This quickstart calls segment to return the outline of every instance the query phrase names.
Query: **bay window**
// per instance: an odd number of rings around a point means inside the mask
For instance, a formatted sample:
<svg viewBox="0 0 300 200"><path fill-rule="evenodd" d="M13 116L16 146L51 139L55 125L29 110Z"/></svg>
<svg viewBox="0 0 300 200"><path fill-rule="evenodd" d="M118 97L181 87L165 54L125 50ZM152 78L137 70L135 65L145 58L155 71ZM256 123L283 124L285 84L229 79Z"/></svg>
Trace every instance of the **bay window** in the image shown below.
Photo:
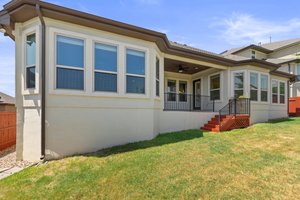
<svg viewBox="0 0 300 200"><path fill-rule="evenodd" d="M234 73L234 97L237 98L238 98L244 95L244 73L242 72L238 72L240 73Z"/></svg>
<svg viewBox="0 0 300 200"><path fill-rule="evenodd" d="M250 100L254 101L258 101L258 74L256 73L252 73L251 71L250 76Z"/></svg>
<svg viewBox="0 0 300 200"><path fill-rule="evenodd" d="M268 102L268 76L266 75L261 75L260 80L260 86L261 92L260 90L261 95L260 98L262 102Z"/></svg>
<svg viewBox="0 0 300 200"><path fill-rule="evenodd" d="M210 76L210 100L220 100L220 74L218 74L216 75Z"/></svg>
<svg viewBox="0 0 300 200"><path fill-rule="evenodd" d="M158 58L156 58L156 96L158 96L159 98L160 94L160 62Z"/></svg>
<svg viewBox="0 0 300 200"><path fill-rule="evenodd" d="M187 82L185 81L179 81L179 101L184 102L188 101L187 100Z"/></svg>
<svg viewBox="0 0 300 200"><path fill-rule="evenodd" d="M285 83L284 82L280 82L279 88L280 90L280 94L279 98L280 100L280 104L285 104Z"/></svg>
<svg viewBox="0 0 300 200"><path fill-rule="evenodd" d="M78 39L57 35L56 40L56 88L59 89L84 90L84 40Z"/></svg>
<svg viewBox="0 0 300 200"><path fill-rule="evenodd" d="M272 103L278 103L278 81L274 80L272 80Z"/></svg>
<svg viewBox="0 0 300 200"><path fill-rule="evenodd" d="M26 37L26 67L25 65L26 87L28 89L32 89L36 87L36 80L35 82L36 76L35 78L36 72L36 36L35 34L31 34Z"/></svg>
<svg viewBox="0 0 300 200"><path fill-rule="evenodd" d="M95 43L94 50L94 90L96 91L111 92L117 92L117 47L115 46L107 45L103 44Z"/></svg>
<svg viewBox="0 0 300 200"><path fill-rule="evenodd" d="M128 49L126 49L126 92L128 93L145 94L145 52Z"/></svg>

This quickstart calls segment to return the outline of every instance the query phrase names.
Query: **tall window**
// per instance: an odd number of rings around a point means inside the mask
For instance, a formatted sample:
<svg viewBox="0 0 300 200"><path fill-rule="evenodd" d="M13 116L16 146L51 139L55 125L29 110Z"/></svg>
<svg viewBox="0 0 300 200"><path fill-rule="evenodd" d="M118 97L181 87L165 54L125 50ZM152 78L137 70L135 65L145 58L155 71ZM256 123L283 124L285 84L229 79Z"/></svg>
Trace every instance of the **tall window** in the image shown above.
<svg viewBox="0 0 300 200"><path fill-rule="evenodd" d="M297 63L296 66L296 75L300 75L300 63Z"/></svg>
<svg viewBox="0 0 300 200"><path fill-rule="evenodd" d="M179 81L179 101L184 102L188 101L187 100L187 82L185 81Z"/></svg>
<svg viewBox="0 0 300 200"><path fill-rule="evenodd" d="M258 74L256 73L252 73L251 71L250 76L250 99L254 101L258 101Z"/></svg>
<svg viewBox="0 0 300 200"><path fill-rule="evenodd" d="M280 82L280 88L279 86L280 90L280 99L279 97L280 101L280 104L285 104L285 83L284 82Z"/></svg>
<svg viewBox="0 0 300 200"><path fill-rule="evenodd" d="M144 52L128 49L126 51L126 84L127 82L126 89L127 93L145 94L145 54Z"/></svg>
<svg viewBox="0 0 300 200"><path fill-rule="evenodd" d="M95 43L94 52L94 71L95 69L94 76L94 90L96 91L113 92L117 92L117 47L113 46Z"/></svg>
<svg viewBox="0 0 300 200"><path fill-rule="evenodd" d="M272 80L272 103L278 103L278 81L274 80Z"/></svg>
<svg viewBox="0 0 300 200"><path fill-rule="evenodd" d="M25 69L26 77L26 88L30 89L35 88L35 79L36 61L36 36L35 34L31 34L26 37L26 65Z"/></svg>
<svg viewBox="0 0 300 200"><path fill-rule="evenodd" d="M251 53L251 58L254 59L256 58L256 51L252 50Z"/></svg>
<svg viewBox="0 0 300 200"><path fill-rule="evenodd" d="M160 62L158 58L156 58L156 96L160 96Z"/></svg>
<svg viewBox="0 0 300 200"><path fill-rule="evenodd" d="M244 73L242 72L240 73L234 73L234 96L235 98L239 98L239 97L244 95Z"/></svg>
<svg viewBox="0 0 300 200"><path fill-rule="evenodd" d="M266 75L261 75L260 81L261 81L260 85L261 89L261 101L264 102L268 102L268 76Z"/></svg>
<svg viewBox="0 0 300 200"><path fill-rule="evenodd" d="M300 63L297 63L296 66L296 73L297 77L296 81L300 81Z"/></svg>
<svg viewBox="0 0 300 200"><path fill-rule="evenodd" d="M56 39L56 61L57 69L56 67L57 74L56 79L57 89L63 89L84 90L84 41L82 40L58 35Z"/></svg>
<svg viewBox="0 0 300 200"><path fill-rule="evenodd" d="M170 101L176 101L176 81L174 80L168 80L167 85L167 93L168 91L167 96L167 100Z"/></svg>
<svg viewBox="0 0 300 200"><path fill-rule="evenodd" d="M215 75L211 76L210 77L210 99L213 100L220 100L220 74Z"/></svg>

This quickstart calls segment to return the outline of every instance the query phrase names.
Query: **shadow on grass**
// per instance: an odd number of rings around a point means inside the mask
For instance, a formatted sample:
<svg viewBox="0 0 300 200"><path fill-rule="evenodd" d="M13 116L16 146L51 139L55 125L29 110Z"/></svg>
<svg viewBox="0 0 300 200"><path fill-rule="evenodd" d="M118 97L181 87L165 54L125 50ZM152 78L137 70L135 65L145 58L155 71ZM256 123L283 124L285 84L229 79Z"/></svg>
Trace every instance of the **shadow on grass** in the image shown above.
<svg viewBox="0 0 300 200"><path fill-rule="evenodd" d="M280 118L282 119L277 119L271 120L268 122L267 123L273 124L285 122L289 122L300 121L300 117L298 121L296 118Z"/></svg>
<svg viewBox="0 0 300 200"><path fill-rule="evenodd" d="M85 155L88 156L105 157L111 155L128 152L143 149L160 146L184 141L203 137L203 131L199 130L187 130L185 131L162 134L159 135L155 138L151 140L144 141L126 144L126 145L117 146L101 150L97 152Z"/></svg>

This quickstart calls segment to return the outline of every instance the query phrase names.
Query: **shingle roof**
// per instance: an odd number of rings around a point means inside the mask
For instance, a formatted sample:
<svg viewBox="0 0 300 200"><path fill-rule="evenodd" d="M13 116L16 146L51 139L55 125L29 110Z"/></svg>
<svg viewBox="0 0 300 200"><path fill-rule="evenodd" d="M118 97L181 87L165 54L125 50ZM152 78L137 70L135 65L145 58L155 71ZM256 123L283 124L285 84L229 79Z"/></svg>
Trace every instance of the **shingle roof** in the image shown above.
<svg viewBox="0 0 300 200"><path fill-rule="evenodd" d="M219 54L208 51L201 49L197 48L184 44L179 43L174 41L170 41L170 43L173 47L174 46L190 50L203 53L212 55L220 57L223 57L219 55Z"/></svg>
<svg viewBox="0 0 300 200"><path fill-rule="evenodd" d="M296 43L300 43L300 38L295 38L297 39L292 39L280 41L270 43L262 44L262 47L266 48L270 50L277 50L287 46L292 45Z"/></svg>
<svg viewBox="0 0 300 200"><path fill-rule="evenodd" d="M15 98L4 93L0 92L0 104L4 104L2 103L9 104L15 104Z"/></svg>

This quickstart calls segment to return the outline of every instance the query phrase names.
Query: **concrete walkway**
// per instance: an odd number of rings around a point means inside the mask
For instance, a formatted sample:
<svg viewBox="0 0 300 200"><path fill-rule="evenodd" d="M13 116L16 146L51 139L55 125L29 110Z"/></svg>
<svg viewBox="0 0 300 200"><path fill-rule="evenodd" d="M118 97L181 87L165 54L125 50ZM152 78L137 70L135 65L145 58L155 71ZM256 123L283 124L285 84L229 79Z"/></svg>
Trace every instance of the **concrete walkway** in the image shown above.
<svg viewBox="0 0 300 200"><path fill-rule="evenodd" d="M13 167L11 168L2 170L1 172L0 170L0 180L5 178L11 175L24 169L25 168L17 167Z"/></svg>

